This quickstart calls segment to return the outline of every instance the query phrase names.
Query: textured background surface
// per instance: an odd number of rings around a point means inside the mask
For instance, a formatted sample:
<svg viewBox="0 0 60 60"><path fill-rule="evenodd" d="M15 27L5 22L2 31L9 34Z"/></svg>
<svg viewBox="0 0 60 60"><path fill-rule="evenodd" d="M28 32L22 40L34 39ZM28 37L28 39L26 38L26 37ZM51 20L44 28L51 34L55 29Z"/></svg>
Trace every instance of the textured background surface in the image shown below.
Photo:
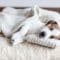
<svg viewBox="0 0 60 60"><path fill-rule="evenodd" d="M17 46L12 46L8 44L8 40L6 38L0 37L0 60L60 60L60 47L56 47L55 49L46 48L41 46L30 44L26 43L15 45Z"/></svg>
<svg viewBox="0 0 60 60"><path fill-rule="evenodd" d="M0 0L0 6L14 6L17 7L15 6L23 7L27 7L25 6L29 7L32 6L36 4L40 6L41 7L60 7L60 0Z"/></svg>
<svg viewBox="0 0 60 60"><path fill-rule="evenodd" d="M15 45L17 46L11 46L8 44L8 40L6 38L0 37L0 60L60 60L60 47L57 47L54 49L47 48L36 45L26 43Z"/></svg>

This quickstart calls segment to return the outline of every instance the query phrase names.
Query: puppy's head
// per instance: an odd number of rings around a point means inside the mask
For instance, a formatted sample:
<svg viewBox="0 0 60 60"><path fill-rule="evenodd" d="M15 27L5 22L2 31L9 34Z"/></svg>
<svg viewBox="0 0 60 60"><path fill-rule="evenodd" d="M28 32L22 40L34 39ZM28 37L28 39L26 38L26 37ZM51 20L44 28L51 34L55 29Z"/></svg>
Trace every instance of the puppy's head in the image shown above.
<svg viewBox="0 0 60 60"><path fill-rule="evenodd" d="M51 38L49 39L54 39L52 38L60 40L59 36L60 38L60 31L58 29L58 25L56 21L52 21L52 20L48 22L44 28L42 28L39 34L39 37L46 39Z"/></svg>

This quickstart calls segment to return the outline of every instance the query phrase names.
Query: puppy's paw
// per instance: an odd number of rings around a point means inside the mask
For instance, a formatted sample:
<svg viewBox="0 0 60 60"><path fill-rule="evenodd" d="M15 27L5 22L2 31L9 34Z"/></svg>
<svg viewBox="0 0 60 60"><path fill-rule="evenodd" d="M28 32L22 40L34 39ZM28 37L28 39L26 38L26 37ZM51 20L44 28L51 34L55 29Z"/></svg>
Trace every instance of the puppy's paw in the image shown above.
<svg viewBox="0 0 60 60"><path fill-rule="evenodd" d="M45 44L46 43L45 45L51 48L55 48L56 46L55 39L50 39L46 40Z"/></svg>
<svg viewBox="0 0 60 60"><path fill-rule="evenodd" d="M11 39L11 44L14 45L19 44L17 43L22 43L24 41L23 37L17 34L14 34Z"/></svg>

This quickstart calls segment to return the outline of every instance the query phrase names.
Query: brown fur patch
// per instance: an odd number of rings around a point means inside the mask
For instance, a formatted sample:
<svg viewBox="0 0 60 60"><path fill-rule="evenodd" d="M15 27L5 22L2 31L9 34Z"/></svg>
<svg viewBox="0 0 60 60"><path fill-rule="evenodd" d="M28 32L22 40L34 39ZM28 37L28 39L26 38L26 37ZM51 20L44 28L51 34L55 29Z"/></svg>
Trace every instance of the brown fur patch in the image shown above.
<svg viewBox="0 0 60 60"><path fill-rule="evenodd" d="M56 28L58 29L58 25L57 22L56 22L52 20L50 21L46 24L50 30L54 30L52 29Z"/></svg>
<svg viewBox="0 0 60 60"><path fill-rule="evenodd" d="M1 36L5 37L3 33L1 32L0 31L0 36Z"/></svg>

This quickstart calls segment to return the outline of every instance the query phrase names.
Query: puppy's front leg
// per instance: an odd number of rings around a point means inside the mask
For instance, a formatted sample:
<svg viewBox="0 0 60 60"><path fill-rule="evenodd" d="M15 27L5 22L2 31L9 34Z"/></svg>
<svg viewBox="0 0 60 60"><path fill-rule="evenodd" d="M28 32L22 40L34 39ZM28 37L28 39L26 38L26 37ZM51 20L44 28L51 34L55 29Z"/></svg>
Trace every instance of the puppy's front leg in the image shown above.
<svg viewBox="0 0 60 60"><path fill-rule="evenodd" d="M45 40L40 38L36 35L34 34L33 34L29 34L31 35L27 35L26 38L27 42L29 42L37 44L48 47L55 48L56 46L56 44L54 42L53 43L51 39L46 40L48 39Z"/></svg>
<svg viewBox="0 0 60 60"><path fill-rule="evenodd" d="M30 26L28 25L24 25L21 29L21 30L13 34L11 40L12 44L15 45L18 43L20 43L24 41L24 37L27 33L30 28Z"/></svg>

